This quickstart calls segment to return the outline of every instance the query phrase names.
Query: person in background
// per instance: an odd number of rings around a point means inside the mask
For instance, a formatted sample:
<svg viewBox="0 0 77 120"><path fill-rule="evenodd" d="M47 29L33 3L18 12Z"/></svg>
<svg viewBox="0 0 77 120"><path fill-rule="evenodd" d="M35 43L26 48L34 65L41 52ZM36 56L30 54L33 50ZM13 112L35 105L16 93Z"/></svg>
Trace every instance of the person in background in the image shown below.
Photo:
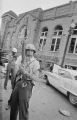
<svg viewBox="0 0 77 120"><path fill-rule="evenodd" d="M28 120L29 116L29 111L28 113L29 106L29 102L32 95L32 90L35 83L34 81L38 81L39 80L38 76L39 78L39 73L40 65L38 61L37 61L35 57L34 59L34 55L36 51L35 46L32 44L27 44L26 47L25 52L25 56L24 63L22 63L19 69L19 70L22 74L22 78L21 80L17 80L16 83L15 87L12 93L11 109L10 110L10 120L15 120L17 119L18 109L19 111L19 120Z"/></svg>
<svg viewBox="0 0 77 120"><path fill-rule="evenodd" d="M50 66L50 72L52 72L53 71L54 63L51 63Z"/></svg>
<svg viewBox="0 0 77 120"><path fill-rule="evenodd" d="M20 61L18 57L17 59L17 50L18 49L14 48L12 50L12 55L10 57L7 67L5 79L4 83L4 87L5 91L7 88L7 84L9 79L11 80L12 91L13 90L15 85L14 82L16 74L19 68L19 66L21 62L21 59ZM11 96L10 97L9 101L8 99L8 104L5 109L8 110L10 108ZM11 77L10 78L10 76L11 76Z"/></svg>

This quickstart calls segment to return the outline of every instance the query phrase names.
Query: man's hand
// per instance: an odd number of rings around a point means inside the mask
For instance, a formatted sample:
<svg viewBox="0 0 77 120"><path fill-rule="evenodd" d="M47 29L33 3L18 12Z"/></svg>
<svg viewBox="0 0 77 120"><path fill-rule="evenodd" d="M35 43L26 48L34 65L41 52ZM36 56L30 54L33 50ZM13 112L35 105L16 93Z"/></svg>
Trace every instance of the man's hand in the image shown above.
<svg viewBox="0 0 77 120"><path fill-rule="evenodd" d="M4 81L4 89L7 90L7 86Z"/></svg>
<svg viewBox="0 0 77 120"><path fill-rule="evenodd" d="M7 90L7 86L4 86L4 89Z"/></svg>
<svg viewBox="0 0 77 120"><path fill-rule="evenodd" d="M24 71L24 74L28 76L31 76L29 75L31 74L26 71Z"/></svg>

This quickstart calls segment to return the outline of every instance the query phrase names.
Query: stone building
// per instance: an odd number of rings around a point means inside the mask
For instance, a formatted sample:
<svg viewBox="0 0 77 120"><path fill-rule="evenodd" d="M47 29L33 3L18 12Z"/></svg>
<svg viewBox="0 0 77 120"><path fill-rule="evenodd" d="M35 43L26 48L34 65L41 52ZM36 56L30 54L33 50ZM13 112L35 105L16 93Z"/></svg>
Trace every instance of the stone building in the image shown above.
<svg viewBox="0 0 77 120"><path fill-rule="evenodd" d="M74 69L76 69L77 67L77 1L72 2L71 0L68 4L65 4L60 6L45 10L40 9L42 8L35 9L31 11L20 14L17 16L13 11L9 11L2 15L1 33L2 37L2 48L7 50L10 51L11 51L12 48L15 47L17 48L19 53L21 53L22 43L22 42L24 38L26 43L34 43L37 49L37 57L41 60L43 61L54 62L57 64L62 65L65 67L70 67ZM75 25L72 30L71 35L70 32L70 26L72 25L72 21ZM25 34L26 28L27 30L27 39L25 39Z"/></svg>

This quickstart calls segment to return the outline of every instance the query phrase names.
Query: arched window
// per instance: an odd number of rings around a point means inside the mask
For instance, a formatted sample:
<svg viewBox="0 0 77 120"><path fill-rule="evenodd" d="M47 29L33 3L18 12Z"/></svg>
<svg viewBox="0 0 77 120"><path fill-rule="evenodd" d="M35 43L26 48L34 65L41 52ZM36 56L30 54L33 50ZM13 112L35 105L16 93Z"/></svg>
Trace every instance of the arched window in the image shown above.
<svg viewBox="0 0 77 120"><path fill-rule="evenodd" d="M72 33L70 38L70 42L69 51L67 52L72 53L77 53L77 23L75 27L72 31Z"/></svg>
<svg viewBox="0 0 77 120"><path fill-rule="evenodd" d="M40 38L39 46L39 50L41 50L41 52L46 44L47 36L48 32L48 28L46 27L45 26L42 30Z"/></svg>
<svg viewBox="0 0 77 120"><path fill-rule="evenodd" d="M18 39L23 39L25 37L26 25L25 25L21 27L18 34Z"/></svg>
<svg viewBox="0 0 77 120"><path fill-rule="evenodd" d="M54 30L54 31L52 39L51 47L51 51L58 51L59 49L59 47L61 39L63 29L61 25L57 25Z"/></svg>

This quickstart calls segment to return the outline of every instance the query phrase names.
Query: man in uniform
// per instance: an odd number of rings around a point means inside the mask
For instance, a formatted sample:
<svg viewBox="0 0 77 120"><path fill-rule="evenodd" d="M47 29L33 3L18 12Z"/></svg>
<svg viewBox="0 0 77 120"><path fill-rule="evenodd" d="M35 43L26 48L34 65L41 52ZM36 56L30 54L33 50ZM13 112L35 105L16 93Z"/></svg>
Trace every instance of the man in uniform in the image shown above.
<svg viewBox="0 0 77 120"><path fill-rule="evenodd" d="M10 59L7 66L6 75L4 83L4 89L6 90L7 89L7 85L9 78L10 74L11 75L11 79L10 77L11 81L12 91L14 88L14 82L17 71L18 71L18 67L20 63L19 62L17 66L16 62L17 64L17 50L18 49L14 48L12 50L12 56L11 54ZM11 95L9 101L8 99L8 104L6 108L6 110L8 110L10 106L11 99Z"/></svg>
<svg viewBox="0 0 77 120"><path fill-rule="evenodd" d="M22 74L22 79L18 81L17 82L13 91L12 96L11 106L10 115L10 120L16 120L17 118L18 108L19 110L19 120L28 120L28 116L30 115L28 115L29 101L30 99L32 94L32 90L34 83L34 81L37 81L38 79L40 66L38 61L34 58L34 53L36 52L35 48L33 44L27 44L26 47L25 52L25 56L24 63L21 64L20 69L20 70Z"/></svg>

